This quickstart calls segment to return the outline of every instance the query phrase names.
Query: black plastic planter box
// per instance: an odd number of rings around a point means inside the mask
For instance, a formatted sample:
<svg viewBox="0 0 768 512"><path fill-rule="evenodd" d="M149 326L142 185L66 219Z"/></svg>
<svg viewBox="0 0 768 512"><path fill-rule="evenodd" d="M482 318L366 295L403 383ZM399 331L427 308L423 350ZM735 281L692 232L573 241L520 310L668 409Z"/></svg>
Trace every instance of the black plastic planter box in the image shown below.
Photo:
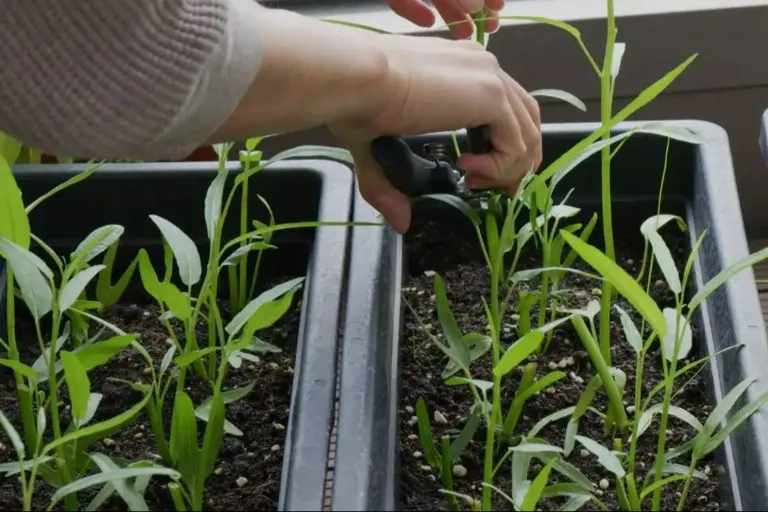
<svg viewBox="0 0 768 512"><path fill-rule="evenodd" d="M398 455L399 361L402 320L401 284L407 274L402 238L389 228L354 228L343 349L338 435L339 439L333 494L332 510L395 510L399 480ZM669 123L687 128L703 137L707 142L698 146L672 141L662 212L682 215L688 223L691 246L705 228L708 232L694 268L694 287L698 288L723 269L749 255L747 247L727 136L721 128L705 122L683 121ZM727 351L706 367L716 403L737 383L748 376L760 379L747 391L749 401L768 388L768 380L763 377L768 366L768 346L753 273L749 269L732 278L701 306L698 320L705 353L741 343L741 350ZM667 138L635 133L613 159L614 229L617 233L623 223L634 226L656 213L656 203ZM768 499L768 412L760 411L722 446L716 456L726 469L722 501L735 510L764 510ZM589 213L600 212L600 192L599 155L581 164L558 188L561 194L576 188L568 203ZM564 124L544 126L544 165L552 161L598 127L592 124ZM467 221L452 208L435 201L423 201L413 214L440 220L459 237ZM410 139L413 149L417 151L427 142L451 143L444 133ZM363 221L375 216L369 206L358 197L354 216ZM637 125L628 123L617 128L617 133ZM601 238L598 225L592 243Z"/></svg>
<svg viewBox="0 0 768 512"><path fill-rule="evenodd" d="M327 226L314 229L301 229L276 232L272 242L278 249L264 253L261 276L307 276L304 287L291 400L290 420L287 426L278 507L282 510L322 510L326 481L328 449L334 410L337 351L348 235L348 227ZM105 165L88 179L61 192L38 207L31 215L32 231L61 254L69 254L90 231L105 224L118 224L125 227L118 252L118 266L126 265L139 248L146 248L153 258L163 253L159 231L147 215L156 214L176 224L198 244L201 258L208 254L203 208L206 192L218 169L218 163L197 163L115 164ZM256 194L263 196L271 206L277 223L312 221L349 221L352 210L353 176L348 167L328 161L294 160L275 164L251 178L250 219L269 220ZM21 165L13 169L26 204L87 167L54 165L34 166ZM233 203L225 230L225 240L237 232L239 221L239 195ZM5 287L5 271L0 269L0 289ZM230 170L239 170L239 162L230 162Z"/></svg>

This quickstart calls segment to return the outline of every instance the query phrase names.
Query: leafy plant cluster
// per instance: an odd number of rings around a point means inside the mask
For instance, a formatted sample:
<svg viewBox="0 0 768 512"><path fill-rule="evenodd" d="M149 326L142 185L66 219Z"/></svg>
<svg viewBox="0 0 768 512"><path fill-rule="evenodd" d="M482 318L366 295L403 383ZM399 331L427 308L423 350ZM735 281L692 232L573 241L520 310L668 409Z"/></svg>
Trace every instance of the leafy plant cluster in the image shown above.
<svg viewBox="0 0 768 512"><path fill-rule="evenodd" d="M21 482L24 510L32 510L34 493L41 479L56 489L47 505L49 510L63 501L66 510L79 510L78 494L89 487L101 487L86 509L95 511L116 494L132 510L149 510L143 494L154 476L171 480L167 486L177 511L202 510L205 484L216 466L224 435L242 436L240 429L226 419L226 406L247 396L257 382L225 391L223 384L229 372L238 371L244 360L258 364L260 354L281 349L259 338L259 333L277 322L290 308L304 278L291 279L258 294L257 281L263 252L275 249L271 237L280 230L350 223L301 222L277 225L267 202L258 196L269 213L268 222L252 221L249 215L249 179L273 163L287 158L328 157L351 163L349 153L340 149L305 146L282 152L266 162L256 148L260 139L249 139L240 155L241 172L232 172L226 163L232 144L217 146L220 169L210 185L202 207L208 238L207 254L202 255L191 238L167 218L151 215L163 247L162 268L141 248L124 271L117 276L115 264L124 227L110 223L92 231L71 254L61 255L32 232L28 215L48 198L92 176L100 166L91 167L26 206L10 169L18 152L14 147L0 155L0 255L7 264L7 338L0 341L7 354L0 364L12 370L18 401L20 429L0 410L0 420L18 460L0 464L0 472ZM159 319L167 328L168 348L161 360L156 362L142 344L140 333L128 333L103 318L104 309L119 302L132 280L138 280L160 309ZM103 396L92 389L90 375L130 346L146 361L146 382L113 381L140 393L141 399L126 411L103 421L94 422ZM117 459L98 452L97 443L122 430L146 413L159 459L134 461ZM34 324L40 357L31 364L20 357L19 342L32 342L17 339L17 297L27 308ZM184 388L191 372L210 385L210 397L196 405ZM239 235L227 241L222 234L226 218L236 200L240 200ZM217 300L220 281L228 281L229 308L225 311ZM62 425L63 409L68 409L71 422ZM163 409L173 410L170 422L164 420ZM62 384L66 385L68 401L62 393Z"/></svg>
<svg viewBox="0 0 768 512"><path fill-rule="evenodd" d="M622 510L660 510L662 489L672 483L683 482L677 509L684 510L692 478L707 478L695 467L768 400L766 393L736 411L736 405L755 379L749 378L736 385L717 405L703 424L694 415L672 403L680 387L680 376L707 363L715 354L684 364L692 349L692 319L701 303L732 276L768 257L768 248L758 252L712 278L691 297L686 294L696 256L706 233L696 241L681 274L659 229L673 223L686 230L684 219L661 212L661 190L656 214L644 222L639 230L646 246L641 275L632 277L615 262L610 178L612 157L634 133L649 133L667 138L667 152L671 139L694 144L704 142L692 132L660 123L643 125L613 136L611 129L660 94L696 57L691 57L646 89L615 115L612 108L613 89L626 45L618 41L612 0L607 0L607 38L604 63L598 66L575 27L559 21L540 18L516 17L556 26L570 33L578 42L601 82L601 126L539 173L528 173L513 198L495 194L478 210L454 196L429 196L460 209L472 223L490 278L488 293L482 299L489 332L462 332L451 310L442 276L432 272L435 306L442 334L428 336L448 359L442 378L447 386L467 386L475 401L465 425L454 425L459 434L434 439L426 402L421 397L415 406L420 442L426 463L439 473L448 507L459 511L461 500L474 510L491 510L494 491L504 497L515 510L534 511L543 499L564 499L562 510L577 510L590 502L605 510L593 483L568 459L577 445L592 454L613 477L612 485ZM575 405L549 414L526 432L518 428L528 400L567 376L556 369L536 380L536 357L547 352L556 328L571 323L595 371ZM555 192L568 174L591 156L600 154L602 173L602 217L604 252L588 243L599 217L595 213L585 226L572 220L581 210L567 204L572 189L561 202L555 202ZM454 491L454 466L482 426L485 433L482 495L480 499ZM611 314L617 315L625 338L636 354L635 390L626 389L627 376L611 363ZM567 275L575 274L602 282L602 287L584 309L568 309ZM660 424L654 464L646 471L637 462L638 440L656 418ZM674 296L675 307L661 309L649 294L651 270L655 263ZM650 352L658 346L664 380L646 394L642 385L643 368ZM671 416L695 428L695 436L679 446L667 446L666 431ZM604 425L604 439L595 439L579 434L579 424L587 413L598 416ZM551 444L539 435L548 425L567 419L566 435L562 447ZM523 376L507 409L502 406L502 384L514 369ZM543 263L540 268L521 269L517 266L523 250L535 244ZM499 489L494 483L500 471L511 471L511 489ZM509 345L502 342L504 325L515 324L518 339ZM641 326L615 300L620 294L642 318ZM580 102L567 93L558 91L549 94L579 106ZM534 459L544 465L532 481L527 477ZM484 43L483 18L475 17L478 41ZM602 391L608 406L599 411L594 399ZM574 268L577 257L593 269L594 273ZM488 370L490 381L477 378L479 366ZM549 482L552 470L560 475L556 483ZM631 402L633 414L628 414L625 401ZM533 291L528 285L539 282Z"/></svg>

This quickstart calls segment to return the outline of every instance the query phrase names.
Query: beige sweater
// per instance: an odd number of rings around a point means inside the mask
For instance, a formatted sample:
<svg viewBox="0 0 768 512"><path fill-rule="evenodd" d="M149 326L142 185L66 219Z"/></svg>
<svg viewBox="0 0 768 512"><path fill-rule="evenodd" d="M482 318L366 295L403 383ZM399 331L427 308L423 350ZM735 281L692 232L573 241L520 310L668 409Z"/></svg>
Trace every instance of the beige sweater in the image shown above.
<svg viewBox="0 0 768 512"><path fill-rule="evenodd" d="M254 0L0 0L0 129L30 146L51 154L98 158L124 157L147 160L183 157L201 144L223 124L245 94L260 65L260 41L251 24L259 9Z"/></svg>

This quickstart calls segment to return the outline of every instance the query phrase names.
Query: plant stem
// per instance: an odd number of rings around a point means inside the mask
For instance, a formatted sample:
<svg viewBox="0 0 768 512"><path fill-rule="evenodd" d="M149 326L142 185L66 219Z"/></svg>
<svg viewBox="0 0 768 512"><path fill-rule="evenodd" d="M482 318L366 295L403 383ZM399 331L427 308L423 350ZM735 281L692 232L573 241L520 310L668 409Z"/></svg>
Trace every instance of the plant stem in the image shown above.
<svg viewBox="0 0 768 512"><path fill-rule="evenodd" d="M636 459L637 445L637 439L639 431L638 421L642 413L642 381L644 362L645 352L643 350L637 358L635 380L635 395L634 399L635 411L634 415L635 419L633 422L632 435L630 439L630 449L628 459L628 465L630 472L634 472Z"/></svg>
<svg viewBox="0 0 768 512"><path fill-rule="evenodd" d="M668 371L665 376L665 391L663 404L661 414L655 466L655 481L657 482L661 480L663 476L663 471L666 435L669 413L674 386L674 377L677 367L677 356L680 332L681 308L678 303L677 313L678 311L675 329L675 341L673 349L673 356ZM661 487L654 490L653 497L653 510L659 510L661 501ZM663 348L662 350L662 360L666 359Z"/></svg>
<svg viewBox="0 0 768 512"><path fill-rule="evenodd" d="M607 396L610 408L618 430L621 431L625 429L628 423L620 392L612 375L609 367L603 359L598 346L586 325L583 318L579 315L574 315L571 320L580 339L602 381L602 384Z"/></svg>
<svg viewBox="0 0 768 512"><path fill-rule="evenodd" d="M607 31L605 53L602 71L600 76L601 82L601 123L606 126L611 120L613 88L612 66L614 46L616 34L613 0L607 0ZM612 215L611 180L611 155L610 146L606 146L601 151L601 191L602 213L605 253L611 261L615 261L615 250L613 236ZM611 364L610 349L610 308L613 290L608 280L604 280L602 287L600 322L600 344L606 363ZM603 140L608 140L611 136L610 131L602 136Z"/></svg>
<svg viewBox="0 0 768 512"><path fill-rule="evenodd" d="M239 296L235 311L238 311L245 307L247 299L247 271L248 253L244 254L239 266L239 279L238 288ZM248 232L248 179L244 179L241 188L240 234L242 235ZM244 167L246 174L250 168L250 158ZM241 243L241 248L245 246L248 242L244 239Z"/></svg>
<svg viewBox="0 0 768 512"><path fill-rule="evenodd" d="M22 419L25 443L30 451L35 451L37 446L35 419L33 410L32 399L32 390L27 387L23 377L19 372L14 370L14 376ZM7 334L9 349L9 358L20 363L20 358L17 345L15 331L15 316L14 275L10 265L6 265L7 273L6 297L7 323Z"/></svg>
<svg viewBox="0 0 768 512"><path fill-rule="evenodd" d="M686 476L683 489L680 496L677 508L677 511L680 512L684 510L684 506L686 502L691 482L693 477L693 473L697 463L698 462L695 456L691 456L691 460Z"/></svg>

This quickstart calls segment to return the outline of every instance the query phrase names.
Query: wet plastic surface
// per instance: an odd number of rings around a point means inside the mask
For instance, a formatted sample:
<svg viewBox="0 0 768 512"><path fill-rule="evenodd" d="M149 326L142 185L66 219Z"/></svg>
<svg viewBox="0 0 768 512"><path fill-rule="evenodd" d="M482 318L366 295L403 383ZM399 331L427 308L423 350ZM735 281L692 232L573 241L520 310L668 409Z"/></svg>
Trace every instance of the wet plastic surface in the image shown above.
<svg viewBox="0 0 768 512"><path fill-rule="evenodd" d="M322 510L329 440L333 420L338 334L349 228L342 226L325 227L276 232L272 242L279 250L265 252L259 276L307 276L303 294L302 314L296 357L290 416L285 444L279 510ZM117 266L124 267L142 246L155 258L163 254L159 232L147 215L156 214L174 223L197 243L202 258L208 253L203 207L207 189L217 172L217 163L197 163L117 164L105 165L90 178L61 192L34 210L30 216L33 232L61 254L68 255L92 229L107 224L119 224L125 227L118 251ZM269 220L256 194L263 196L272 208L277 223L308 221L348 221L352 211L353 175L346 166L326 161L292 161L278 163L252 177L249 183L252 198L249 207L249 219ZM48 165L44 166L16 166L15 174L26 204L87 167ZM239 194L229 212L225 238L237 232L239 221ZM5 271L0 268L0 319L5 320ZM230 169L239 169L238 162L231 162Z"/></svg>
<svg viewBox="0 0 768 512"><path fill-rule="evenodd" d="M401 237L388 228L355 227L351 238L354 257L351 262L344 333L338 432L339 441L333 497L333 510L395 510L399 476L397 456L400 332L402 328L401 285L407 274ZM662 212L682 215L688 223L691 246L705 229L707 233L694 266L693 284L697 289L721 271L748 256L748 251L727 136L721 128L705 122L681 121L668 124L687 127L707 141L699 147L673 141L670 149ZM698 319L704 351L709 354L730 346L743 345L740 350L730 350L714 359L707 367L712 384L713 400L718 402L736 384L747 377L758 378L746 393L750 401L768 389L768 378L764 377L768 361L768 344L753 273L749 268L731 279L700 306ZM612 192L614 200L614 229L618 234L622 224L633 225L656 213L656 204L667 139L648 135L633 135L613 159ZM732 510L761 510L768 501L768 410L756 413L746 425L731 436L715 455L726 469L722 500ZM558 188L561 195L574 187L569 203L589 213L600 210L600 163L597 154L568 176ZM565 124L544 126L544 167L598 127L593 124ZM423 201L415 210L414 215L442 218L461 237L461 214L437 201ZM413 138L409 141L417 152L424 143L451 143L446 133ZM355 206L355 217L362 220L375 215L367 204L358 199ZM617 132L640 124L626 122ZM599 235L590 241L599 246Z"/></svg>

